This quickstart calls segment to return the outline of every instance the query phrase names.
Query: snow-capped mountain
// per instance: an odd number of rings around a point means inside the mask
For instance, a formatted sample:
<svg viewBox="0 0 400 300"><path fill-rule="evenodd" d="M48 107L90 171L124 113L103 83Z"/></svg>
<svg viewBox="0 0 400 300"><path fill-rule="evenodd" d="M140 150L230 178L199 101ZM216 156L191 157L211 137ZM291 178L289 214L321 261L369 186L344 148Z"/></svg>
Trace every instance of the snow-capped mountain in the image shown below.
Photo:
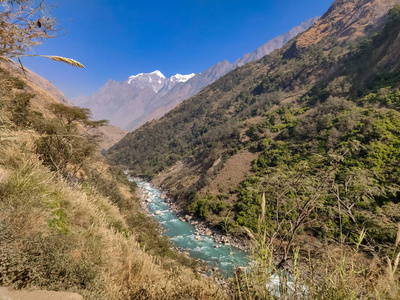
<svg viewBox="0 0 400 300"><path fill-rule="evenodd" d="M73 100L73 103L78 106L90 108L94 119L106 119L110 120L111 124L124 128L128 128L128 125L134 120L136 120L156 109L162 101L163 96L178 84L183 84L196 75L195 73L186 75L177 74L167 79L159 70L148 73L142 73L130 76L127 80L118 82L110 79L106 84L95 93L89 96L78 97Z"/></svg>
<svg viewBox="0 0 400 300"><path fill-rule="evenodd" d="M128 78L126 82L131 85L138 88L143 89L147 87L149 87L155 91L156 92L157 92L162 88L163 88L168 79L158 70L155 71L150 73L140 73L136 75L133 75Z"/></svg>
<svg viewBox="0 0 400 300"><path fill-rule="evenodd" d="M191 74L185 75L177 74L169 78L167 82L165 84L163 88L159 90L160 95L161 94L165 94L166 93L173 88L176 84L181 83L185 83L197 74L193 73Z"/></svg>
<svg viewBox="0 0 400 300"><path fill-rule="evenodd" d="M130 76L126 81L120 82L110 81L98 91L92 95L87 97L80 97L72 100L73 104L83 107L91 108L94 119L108 119L113 124L130 131L136 129L148 121L159 118L185 100L198 93L202 89L230 71L245 64L258 59L280 48L290 40L300 33L308 29L319 17L308 20L286 33L271 40L258 48L255 52L246 54L241 58L232 63L226 60L218 63L212 66L201 73L184 75L179 74L166 78L159 70L149 73L142 73Z"/></svg>
<svg viewBox="0 0 400 300"><path fill-rule="evenodd" d="M126 82L131 85L140 89L145 89L143 88L149 87L157 93L163 94L171 89L178 83L185 82L197 74L192 73L187 75L177 74L167 79L158 69L150 73L140 73L136 75L133 75L128 78Z"/></svg>
<svg viewBox="0 0 400 300"><path fill-rule="evenodd" d="M194 73L192 73L187 75L177 74L175 75L170 78L170 81L175 83L180 82L185 82L197 74Z"/></svg>

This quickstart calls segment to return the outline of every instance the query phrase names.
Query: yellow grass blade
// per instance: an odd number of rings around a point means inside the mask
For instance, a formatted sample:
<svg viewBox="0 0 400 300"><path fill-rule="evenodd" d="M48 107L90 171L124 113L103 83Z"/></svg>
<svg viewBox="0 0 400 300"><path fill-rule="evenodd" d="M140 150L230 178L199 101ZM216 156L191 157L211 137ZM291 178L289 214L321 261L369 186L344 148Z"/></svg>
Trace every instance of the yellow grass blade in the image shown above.
<svg viewBox="0 0 400 300"><path fill-rule="evenodd" d="M262 201L261 205L262 213L262 219L264 219L265 215L265 208L266 204L265 193L263 193L262 196Z"/></svg>
<svg viewBox="0 0 400 300"><path fill-rule="evenodd" d="M69 64L69 65L81 68L85 68L85 66L79 62L73 59L59 56L47 55L21 55L17 56L12 56L18 58L23 57L45 57L55 61L62 62Z"/></svg>
<svg viewBox="0 0 400 300"><path fill-rule="evenodd" d="M50 58L52 60L60 62L63 62L73 66L81 68L85 68L85 66L79 62L73 59L69 58L62 57L58 56L50 56L44 55L44 57Z"/></svg>

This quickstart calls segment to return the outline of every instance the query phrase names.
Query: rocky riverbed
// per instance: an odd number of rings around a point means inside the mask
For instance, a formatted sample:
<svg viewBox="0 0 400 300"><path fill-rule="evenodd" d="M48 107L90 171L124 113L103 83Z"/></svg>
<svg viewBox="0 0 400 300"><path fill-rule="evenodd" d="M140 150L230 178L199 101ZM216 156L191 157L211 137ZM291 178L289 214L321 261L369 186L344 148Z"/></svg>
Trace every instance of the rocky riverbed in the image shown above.
<svg viewBox="0 0 400 300"><path fill-rule="evenodd" d="M247 250L247 243L235 237L226 235L221 231L210 226L204 221L187 214L164 193L144 181L136 180L138 184L141 198L141 204L144 210L158 221L164 230L164 234L168 236L174 242L176 249L184 253L188 253L194 258L205 261L215 269L221 268L221 271L231 272L238 266L246 266L248 263L247 254L242 250Z"/></svg>
<svg viewBox="0 0 400 300"><path fill-rule="evenodd" d="M175 202L169 195L167 191L163 190L160 187L154 186L158 189L162 191L161 198L169 204L170 210L174 212L178 217L181 221L189 223L195 227L195 235L201 237L199 236L205 235L209 236L213 239L215 243L219 243L239 249L246 252L249 252L249 240L237 237L226 233L219 229L212 226L205 221L199 218L190 215ZM149 196L142 192L141 193L141 200L142 206L148 213L147 205L150 200ZM156 214L161 212L155 212Z"/></svg>

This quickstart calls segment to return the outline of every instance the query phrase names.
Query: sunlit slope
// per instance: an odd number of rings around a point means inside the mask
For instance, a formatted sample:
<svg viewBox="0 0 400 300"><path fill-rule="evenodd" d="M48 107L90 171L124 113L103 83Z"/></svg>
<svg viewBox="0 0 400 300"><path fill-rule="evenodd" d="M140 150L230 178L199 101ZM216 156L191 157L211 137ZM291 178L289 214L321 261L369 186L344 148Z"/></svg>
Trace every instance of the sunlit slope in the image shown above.
<svg viewBox="0 0 400 300"><path fill-rule="evenodd" d="M130 184L122 170L109 165L98 151L98 140L90 131L100 123L89 120L87 110L61 104L49 94L27 80L22 72L13 71L8 62L2 62L0 70L0 214L0 286L18 289L39 289L77 292L87 299L177 299L188 296L193 299L211 299L225 297L219 288L206 279L200 279L194 270L196 264L190 259L171 250L169 242L160 237L157 227L141 210L134 185Z"/></svg>
<svg viewBox="0 0 400 300"><path fill-rule="evenodd" d="M285 171L300 171L305 164L311 164L309 176L314 175L333 163L332 156L344 157L337 169L336 185L357 168L382 189L365 191L373 201L359 207L351 206L349 218L358 226L348 226L349 233L360 227L369 217L373 207L396 203L396 173L396 162L399 158L396 150L397 132L391 129L397 126L398 111L399 63L399 22L398 9L390 9L400 1L336 1L323 17L308 31L279 50L259 60L232 71L195 96L183 103L160 120L148 124L129 134L107 153L112 160L129 168L133 174L150 177L159 185L164 187L192 213L199 215L216 225L222 226L228 216L232 227L243 225L255 229L260 211L261 192L268 188L268 176L275 172L293 176ZM377 233L371 242L380 244L392 241L396 227L382 216L380 221L370 223ZM313 225L314 232L322 231L330 219L324 217ZM391 230L388 239L379 235L386 230ZM383 157L370 164L366 162L374 156ZM354 215L353 208L361 211L358 219ZM332 203L320 203L329 209ZM334 197L332 191L327 190L329 197ZM394 150L386 154L385 147ZM276 201L272 194L269 200ZM356 182L364 181L360 177ZM384 202L381 197L388 197Z"/></svg>

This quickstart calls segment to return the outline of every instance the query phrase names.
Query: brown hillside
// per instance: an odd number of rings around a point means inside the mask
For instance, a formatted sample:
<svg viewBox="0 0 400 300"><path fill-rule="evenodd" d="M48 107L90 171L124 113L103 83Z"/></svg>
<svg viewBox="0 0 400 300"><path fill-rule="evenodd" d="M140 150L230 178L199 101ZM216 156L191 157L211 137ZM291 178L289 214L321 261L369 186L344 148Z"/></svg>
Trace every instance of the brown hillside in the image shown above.
<svg viewBox="0 0 400 300"><path fill-rule="evenodd" d="M32 105L44 114L48 113L48 109L49 104L59 102L68 105L72 105L72 104L63 93L56 88L52 83L26 68L25 69L26 73L23 72L20 65L10 60L11 61L0 61L0 67L17 76L26 83L26 88L31 94L37 95L32 100ZM111 125L107 125L93 130L93 133L101 136L102 140L100 144L100 148L106 150L121 140L125 136L127 132L116 126Z"/></svg>
<svg viewBox="0 0 400 300"><path fill-rule="evenodd" d="M290 57L302 51L311 45L317 44L325 38L334 34L339 41L353 41L367 34L369 29L379 30L387 19L387 11L400 2L396 0L350 0L336 0L327 12L307 31L298 38L284 55L286 57Z"/></svg>
<svg viewBox="0 0 400 300"><path fill-rule="evenodd" d="M46 299L55 299L59 294L39 292L28 295L26 291L38 290L66 291L80 294L85 299L181 299L187 296L191 299L223 299L227 298L221 289L206 278L201 278L195 270L197 264L187 257L172 250L167 239L161 237L156 224L142 210L136 194L136 185L129 182L122 170L109 165L96 149L96 141L79 129L97 125L87 120L86 111L62 105L47 92L28 80L18 71L14 72L11 63L2 61L0 67L0 253L0 287L25 291L8 294L13 299Z"/></svg>

